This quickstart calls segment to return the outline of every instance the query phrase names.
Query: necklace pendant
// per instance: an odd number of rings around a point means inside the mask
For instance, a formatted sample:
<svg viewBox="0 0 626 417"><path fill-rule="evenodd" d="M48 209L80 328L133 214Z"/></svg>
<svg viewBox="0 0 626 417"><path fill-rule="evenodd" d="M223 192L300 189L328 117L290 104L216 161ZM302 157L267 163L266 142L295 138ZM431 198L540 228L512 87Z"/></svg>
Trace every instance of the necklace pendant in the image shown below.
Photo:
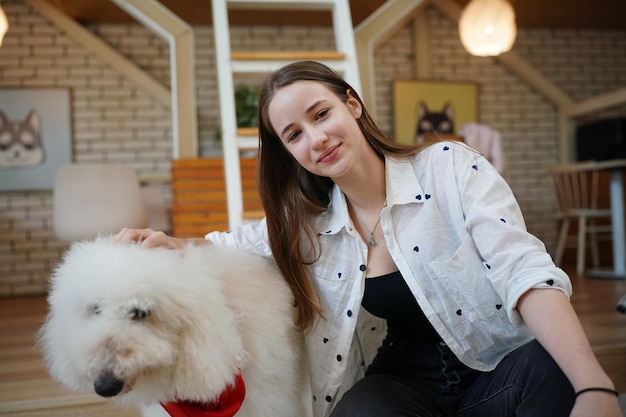
<svg viewBox="0 0 626 417"><path fill-rule="evenodd" d="M371 232L370 237L368 241L368 245L370 246L374 246L375 244L375 242L373 238L373 234Z"/></svg>

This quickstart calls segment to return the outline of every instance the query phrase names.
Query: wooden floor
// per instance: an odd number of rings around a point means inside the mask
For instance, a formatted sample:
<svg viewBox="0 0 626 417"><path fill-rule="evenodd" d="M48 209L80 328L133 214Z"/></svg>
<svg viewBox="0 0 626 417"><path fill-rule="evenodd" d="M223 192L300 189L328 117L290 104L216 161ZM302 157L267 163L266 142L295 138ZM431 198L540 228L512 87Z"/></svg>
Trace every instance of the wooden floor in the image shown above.
<svg viewBox="0 0 626 417"><path fill-rule="evenodd" d="M112 408L95 395L74 395L51 380L44 369L39 352L34 346L34 336L42 323L47 307L45 297L23 297L11 299L0 299L0 415L23 416L136 416L136 413ZM625 280L593 279L571 274L574 291L572 302L590 339L595 351L603 366L612 378L621 393L626 393L626 314L620 314L615 310L620 297L626 293ZM80 411L73 413L68 411L73 405Z"/></svg>

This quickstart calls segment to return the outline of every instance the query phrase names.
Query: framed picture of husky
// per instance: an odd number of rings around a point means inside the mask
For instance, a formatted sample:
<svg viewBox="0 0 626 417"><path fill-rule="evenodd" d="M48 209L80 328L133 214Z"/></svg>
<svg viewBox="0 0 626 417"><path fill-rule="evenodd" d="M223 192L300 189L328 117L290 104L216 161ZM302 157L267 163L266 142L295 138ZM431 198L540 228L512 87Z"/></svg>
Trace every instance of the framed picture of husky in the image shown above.
<svg viewBox="0 0 626 417"><path fill-rule="evenodd" d="M53 188L56 171L62 166L71 162L71 126L70 97L68 89L43 88L39 89L3 88L0 92L0 191L44 190Z"/></svg>
<svg viewBox="0 0 626 417"><path fill-rule="evenodd" d="M394 137L396 141L409 144L418 143L429 133L437 133L447 135L456 135L459 127L467 123L478 121L478 87L476 83L421 80L394 80L393 85L393 111Z"/></svg>

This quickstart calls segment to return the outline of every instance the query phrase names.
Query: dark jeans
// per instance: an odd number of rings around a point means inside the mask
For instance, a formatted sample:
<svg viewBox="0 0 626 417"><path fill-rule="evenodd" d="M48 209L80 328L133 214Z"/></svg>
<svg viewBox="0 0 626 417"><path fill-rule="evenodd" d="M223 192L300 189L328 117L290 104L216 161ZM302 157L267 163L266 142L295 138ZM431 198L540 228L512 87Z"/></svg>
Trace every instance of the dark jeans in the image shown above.
<svg viewBox="0 0 626 417"><path fill-rule="evenodd" d="M547 417L568 417L575 401L573 388L559 367L538 342L533 341L512 352L491 372L482 372L470 369L461 363L444 343L422 345L405 341L393 341L386 339L364 378L355 384L336 405L331 417Z"/></svg>

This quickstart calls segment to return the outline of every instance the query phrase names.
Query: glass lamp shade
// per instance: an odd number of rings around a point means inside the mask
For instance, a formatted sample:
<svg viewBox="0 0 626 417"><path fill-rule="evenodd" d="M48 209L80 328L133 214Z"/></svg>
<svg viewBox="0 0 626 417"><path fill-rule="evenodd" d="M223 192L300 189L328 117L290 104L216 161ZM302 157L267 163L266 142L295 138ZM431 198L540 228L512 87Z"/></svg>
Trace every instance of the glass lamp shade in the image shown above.
<svg viewBox="0 0 626 417"><path fill-rule="evenodd" d="M511 49L514 43L517 31L513 6L506 0L471 0L462 11L459 22L459 31L462 44L469 53L476 56L496 56Z"/></svg>
<svg viewBox="0 0 626 417"><path fill-rule="evenodd" d="M0 7L0 47L2 44L3 39L8 29L8 21L6 16L1 6Z"/></svg>

